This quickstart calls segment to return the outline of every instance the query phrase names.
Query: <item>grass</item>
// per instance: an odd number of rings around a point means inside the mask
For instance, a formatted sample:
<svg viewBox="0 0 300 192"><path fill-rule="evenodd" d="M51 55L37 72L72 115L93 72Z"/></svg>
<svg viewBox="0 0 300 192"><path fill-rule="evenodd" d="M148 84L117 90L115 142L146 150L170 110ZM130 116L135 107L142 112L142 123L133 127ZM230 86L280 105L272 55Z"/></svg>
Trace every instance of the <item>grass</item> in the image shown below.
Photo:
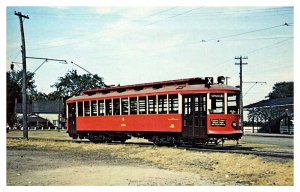
<svg viewBox="0 0 300 192"><path fill-rule="evenodd" d="M71 139L68 134L65 130L60 130L59 132L54 130L47 130L43 131L28 131L28 138L31 139L49 139L64 140L68 139L71 140ZM22 138L23 136L23 132L21 131L9 131L11 132L7 133L7 138Z"/></svg>
<svg viewBox="0 0 300 192"><path fill-rule="evenodd" d="M142 165L146 164L164 169L185 172L197 173L206 179L225 181L234 181L237 183L247 185L293 185L293 168L294 160L289 160L279 161L266 159L252 155L248 155L221 153L203 152L188 151L176 148L162 147L141 147L137 145L116 145L104 144L82 143L74 143L56 142L44 140L31 140L27 141L7 138L7 149L41 150L46 151L54 151L63 152L65 156L72 155L76 158L82 158L91 162L106 158L107 162L115 164L126 164ZM36 133L35 137L32 132L31 138L38 138L37 135L49 138L65 138L66 133L62 132L44 131L44 133ZM15 137L17 133L10 132L7 137ZM141 139L134 139L139 142Z"/></svg>

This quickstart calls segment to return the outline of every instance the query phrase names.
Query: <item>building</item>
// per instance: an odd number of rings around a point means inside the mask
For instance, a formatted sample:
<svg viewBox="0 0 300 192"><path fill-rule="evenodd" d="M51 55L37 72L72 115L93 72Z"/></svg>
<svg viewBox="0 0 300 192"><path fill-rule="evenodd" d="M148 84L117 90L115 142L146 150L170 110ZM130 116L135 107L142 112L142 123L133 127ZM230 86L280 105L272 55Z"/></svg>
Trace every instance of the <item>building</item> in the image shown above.
<svg viewBox="0 0 300 192"><path fill-rule="evenodd" d="M28 127L34 129L38 128L41 129L54 129L59 128L64 129L65 125L65 115L64 104L62 100L41 100L37 101L31 101L33 102L27 105L28 121ZM20 121L20 125L22 125L22 121L23 117L22 112L22 103L17 103L15 106L15 111L17 115L18 121Z"/></svg>
<svg viewBox="0 0 300 192"><path fill-rule="evenodd" d="M255 123L261 127L258 130L258 132L271 133L280 133L293 134L294 130L293 122L294 118L294 97L287 97L285 98L280 98L264 100L245 106L244 107L245 110L249 111L249 118L253 123L253 128L255 125Z"/></svg>

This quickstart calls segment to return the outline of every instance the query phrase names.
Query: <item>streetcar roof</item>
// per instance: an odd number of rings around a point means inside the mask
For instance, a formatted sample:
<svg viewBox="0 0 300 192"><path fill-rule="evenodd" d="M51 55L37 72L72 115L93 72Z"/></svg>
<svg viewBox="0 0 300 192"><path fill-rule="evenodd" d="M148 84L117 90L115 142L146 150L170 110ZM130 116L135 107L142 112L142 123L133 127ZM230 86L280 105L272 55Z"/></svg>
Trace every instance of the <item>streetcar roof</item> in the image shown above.
<svg viewBox="0 0 300 192"><path fill-rule="evenodd" d="M87 92L85 91L83 95L71 98L66 101L70 102L80 100L89 100L100 99L119 98L134 97L139 96L143 96L174 94L187 94L206 93L210 92L211 93L222 93L224 92L235 93L239 91L239 89L235 87L222 84L215 84L208 86L204 84L193 84L191 85L187 83L183 84L164 85L161 87L153 87L147 86L142 89L127 88L125 89L101 89L102 91Z"/></svg>
<svg viewBox="0 0 300 192"><path fill-rule="evenodd" d="M170 85L187 84L185 83L192 84L202 84L204 83L204 79L199 77L194 77L196 78L190 78L173 80L165 81L154 82L137 84L129 85L115 86L111 86L103 88L98 88L87 90L83 90L83 93L86 94L92 94L102 92L113 91L135 89L143 89L149 87L159 87Z"/></svg>

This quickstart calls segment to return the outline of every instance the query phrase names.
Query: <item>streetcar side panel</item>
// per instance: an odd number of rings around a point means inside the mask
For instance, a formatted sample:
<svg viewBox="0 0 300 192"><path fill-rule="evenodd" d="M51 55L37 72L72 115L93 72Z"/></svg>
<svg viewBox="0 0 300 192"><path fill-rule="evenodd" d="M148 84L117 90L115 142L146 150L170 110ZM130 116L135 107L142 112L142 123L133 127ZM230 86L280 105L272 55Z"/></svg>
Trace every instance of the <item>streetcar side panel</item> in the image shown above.
<svg viewBox="0 0 300 192"><path fill-rule="evenodd" d="M77 117L77 131L113 131L136 132L182 132L182 118L180 114L160 114L158 115L135 115L105 116L101 116L81 117Z"/></svg>

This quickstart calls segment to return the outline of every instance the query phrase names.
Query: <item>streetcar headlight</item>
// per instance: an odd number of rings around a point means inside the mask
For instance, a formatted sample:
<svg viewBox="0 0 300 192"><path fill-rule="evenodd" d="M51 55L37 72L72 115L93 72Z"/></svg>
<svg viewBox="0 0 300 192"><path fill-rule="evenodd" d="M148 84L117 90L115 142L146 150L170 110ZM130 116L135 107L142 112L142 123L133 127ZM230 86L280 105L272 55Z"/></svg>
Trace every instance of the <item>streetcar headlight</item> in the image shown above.
<svg viewBox="0 0 300 192"><path fill-rule="evenodd" d="M237 124L234 120L231 125L234 129L235 128L237 127Z"/></svg>

